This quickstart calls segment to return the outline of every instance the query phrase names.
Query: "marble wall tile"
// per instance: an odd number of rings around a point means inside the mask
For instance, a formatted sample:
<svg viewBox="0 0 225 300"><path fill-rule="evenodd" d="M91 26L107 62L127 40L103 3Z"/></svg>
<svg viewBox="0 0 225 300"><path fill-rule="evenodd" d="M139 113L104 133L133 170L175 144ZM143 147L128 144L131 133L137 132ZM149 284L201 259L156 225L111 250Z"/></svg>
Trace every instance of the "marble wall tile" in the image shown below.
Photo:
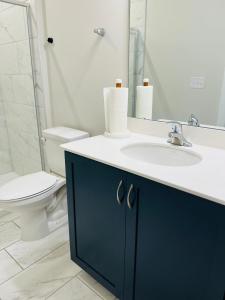
<svg viewBox="0 0 225 300"><path fill-rule="evenodd" d="M0 175L0 186L1 186L6 183L10 181L11 180L15 179L15 178L19 176L14 172L11 172L6 174ZM1 209L0 209L1 212L3 210Z"/></svg>
<svg viewBox="0 0 225 300"><path fill-rule="evenodd" d="M2 250L1 252L0 250L0 284L1 284L12 277L13 276L20 272L22 269L8 254L6 251Z"/></svg>
<svg viewBox="0 0 225 300"><path fill-rule="evenodd" d="M0 114L0 150L7 150L7 152L9 148L8 139L8 134L6 124L5 116ZM0 101L0 109L2 105Z"/></svg>
<svg viewBox="0 0 225 300"><path fill-rule="evenodd" d="M17 74L19 71L18 66L17 53L17 49L14 43L12 43L8 44L0 45L0 66L1 66L0 70L0 74ZM1 21L1 17L0 19Z"/></svg>
<svg viewBox="0 0 225 300"><path fill-rule="evenodd" d="M4 102L9 101L13 102L14 100L13 84L12 79L12 75L2 74L1 76L0 74L0 79L1 93L3 101Z"/></svg>
<svg viewBox="0 0 225 300"><path fill-rule="evenodd" d="M1 12L11 7L13 5L4 2L0 2L0 12Z"/></svg>
<svg viewBox="0 0 225 300"><path fill-rule="evenodd" d="M50 300L60 300L64 299L71 300L100 300L105 298L101 298L97 295L84 284L77 278L74 278L63 287L47 299Z"/></svg>
<svg viewBox="0 0 225 300"><path fill-rule="evenodd" d="M14 42L22 40L28 39L28 33L26 24L24 21L24 13L25 9L23 7L16 5L12 5L11 7L1 12L0 23L1 21L2 27L0 24L1 31L0 40L0 44L6 44L4 43Z"/></svg>
<svg viewBox="0 0 225 300"><path fill-rule="evenodd" d="M10 172L11 172L12 168L11 167L11 163L10 156L5 151L1 151L0 149L0 175L3 174Z"/></svg>
<svg viewBox="0 0 225 300"><path fill-rule="evenodd" d="M21 273L17 275L10 280L0 286L0 296L1 300L26 300L31 299L40 300L44 300L54 293L57 290L71 280L80 270L80 268L70 260L69 247L68 243L53 252L48 256L42 260L38 262L28 269Z"/></svg>
<svg viewBox="0 0 225 300"><path fill-rule="evenodd" d="M0 102L0 175L5 173L6 172L10 172L11 170L11 160L9 150L9 144L7 131L6 124L5 116L4 111L4 107L3 102Z"/></svg>
<svg viewBox="0 0 225 300"><path fill-rule="evenodd" d="M31 41L29 41L26 8L13 5L4 5L0 6L0 85L0 98L4 105L5 120L7 128L9 149L8 150L8 158L6 161L6 153L2 153L3 151L0 146L0 169L0 174L12 170L5 167L10 158L10 164L14 171L21 175L23 175L41 170L41 165L40 146L38 136L38 129L35 101L34 88L39 88L37 95L41 100L36 103L38 107L43 107L43 98L40 75L40 64L37 43L37 27L35 15L35 1L25 1L21 0L21 2L30 2L31 6L31 18L32 24ZM33 49L35 66L34 73L39 80L39 84L34 87L33 84L31 60L30 43ZM43 114L40 118L42 122L41 128L45 128L45 115L43 109L37 111ZM4 121L2 117L0 113L0 124ZM15 153L14 149L18 149Z"/></svg>
<svg viewBox="0 0 225 300"><path fill-rule="evenodd" d="M34 136L38 136L36 117L36 112L35 107L30 106L21 104L9 102L5 104L6 116L9 133L9 135L14 131L17 135L17 133L22 135L24 133L33 134Z"/></svg>
<svg viewBox="0 0 225 300"><path fill-rule="evenodd" d="M1 250L14 243L20 239L20 230L14 223L10 222L0 226L0 250Z"/></svg>
<svg viewBox="0 0 225 300"><path fill-rule="evenodd" d="M34 106L34 100L35 102L34 96L34 92L33 79L32 75L28 74L21 74L19 75L14 75L10 78L12 78L12 85L14 96L14 102L24 104L35 107Z"/></svg>
<svg viewBox="0 0 225 300"><path fill-rule="evenodd" d="M62 226L64 227L60 228L46 237L40 240L32 242L29 242L19 241L6 248L7 252L10 253L23 268L26 268L43 257L49 254L50 252L59 247L67 242L69 238L68 235L68 230L67 226Z"/></svg>
<svg viewBox="0 0 225 300"><path fill-rule="evenodd" d="M27 174L34 172L37 172L41 170L41 161L39 143L39 139L37 135L36 136L31 133L26 132L22 131L14 131L10 129L9 134L10 142L12 149L18 149L13 153L12 158L12 162L13 168L16 172L16 173L20 175Z"/></svg>
<svg viewBox="0 0 225 300"><path fill-rule="evenodd" d="M20 41L16 43L17 50L17 54L18 64L19 73L24 74L29 74L31 77L32 73L31 57L30 50L30 42L27 38L27 40Z"/></svg>
<svg viewBox="0 0 225 300"><path fill-rule="evenodd" d="M12 169L11 158L9 149L9 145L8 134L6 124L4 107L3 102L0 102L0 175L6 173L10 172Z"/></svg>

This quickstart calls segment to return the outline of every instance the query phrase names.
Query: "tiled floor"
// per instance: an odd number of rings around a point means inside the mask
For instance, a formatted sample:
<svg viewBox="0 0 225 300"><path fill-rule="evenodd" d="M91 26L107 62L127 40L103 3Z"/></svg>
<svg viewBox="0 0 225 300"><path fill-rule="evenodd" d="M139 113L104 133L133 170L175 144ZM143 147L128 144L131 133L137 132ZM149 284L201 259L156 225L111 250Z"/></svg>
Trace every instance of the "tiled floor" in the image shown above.
<svg viewBox="0 0 225 300"><path fill-rule="evenodd" d="M24 242L20 240L20 221L15 214L5 212L0 210L0 300L43 300L47 299L52 300L102 300L100 299L111 300L116 298L111 294L70 260L68 237L68 231L67 224L61 225L57 230L55 227L48 237L38 241L32 242Z"/></svg>

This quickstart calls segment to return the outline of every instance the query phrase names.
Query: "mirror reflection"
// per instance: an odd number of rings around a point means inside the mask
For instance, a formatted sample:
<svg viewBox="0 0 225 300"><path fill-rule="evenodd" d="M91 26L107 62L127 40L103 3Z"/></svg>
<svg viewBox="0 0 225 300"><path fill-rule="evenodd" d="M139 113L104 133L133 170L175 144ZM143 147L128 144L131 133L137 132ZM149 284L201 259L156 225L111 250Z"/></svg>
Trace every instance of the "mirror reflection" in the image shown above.
<svg viewBox="0 0 225 300"><path fill-rule="evenodd" d="M224 16L225 8L225 1L217 0L166 0L130 0L130 40L129 63L129 85L130 89L129 108L129 116L155 120L176 120L189 123L194 126L202 125L225 126L225 20Z"/></svg>

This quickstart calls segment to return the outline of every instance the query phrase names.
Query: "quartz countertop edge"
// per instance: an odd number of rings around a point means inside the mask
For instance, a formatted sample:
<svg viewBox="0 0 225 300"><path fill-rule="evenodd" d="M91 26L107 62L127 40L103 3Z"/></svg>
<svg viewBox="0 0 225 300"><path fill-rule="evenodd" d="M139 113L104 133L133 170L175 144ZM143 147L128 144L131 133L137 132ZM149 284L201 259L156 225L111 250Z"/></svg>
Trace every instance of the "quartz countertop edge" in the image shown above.
<svg viewBox="0 0 225 300"><path fill-rule="evenodd" d="M132 133L130 137L121 139L110 138L101 135L60 145L64 150L105 164L148 179L171 187L197 196L225 206L225 150L216 148L202 146L195 144L189 149L202 156L202 160L200 163L190 166L165 166L147 163L127 157L120 151L122 147L137 143L157 143L167 145L167 139L139 134Z"/></svg>

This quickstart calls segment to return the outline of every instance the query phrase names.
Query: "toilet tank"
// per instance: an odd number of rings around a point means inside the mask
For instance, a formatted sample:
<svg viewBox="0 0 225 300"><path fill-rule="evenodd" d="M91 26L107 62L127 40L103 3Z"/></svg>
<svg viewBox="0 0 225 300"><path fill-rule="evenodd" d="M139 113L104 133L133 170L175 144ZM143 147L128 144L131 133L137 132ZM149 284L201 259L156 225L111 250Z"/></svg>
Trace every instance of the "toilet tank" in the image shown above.
<svg viewBox="0 0 225 300"><path fill-rule="evenodd" d="M60 146L61 144L70 142L82 139L89 137L89 134L86 132L78 130L65 127L53 127L55 128L51 128L44 130L43 131L43 136L45 140L45 152L47 157L47 161L50 172L52 172L62 176L65 177L65 168L64 155L64 151Z"/></svg>

